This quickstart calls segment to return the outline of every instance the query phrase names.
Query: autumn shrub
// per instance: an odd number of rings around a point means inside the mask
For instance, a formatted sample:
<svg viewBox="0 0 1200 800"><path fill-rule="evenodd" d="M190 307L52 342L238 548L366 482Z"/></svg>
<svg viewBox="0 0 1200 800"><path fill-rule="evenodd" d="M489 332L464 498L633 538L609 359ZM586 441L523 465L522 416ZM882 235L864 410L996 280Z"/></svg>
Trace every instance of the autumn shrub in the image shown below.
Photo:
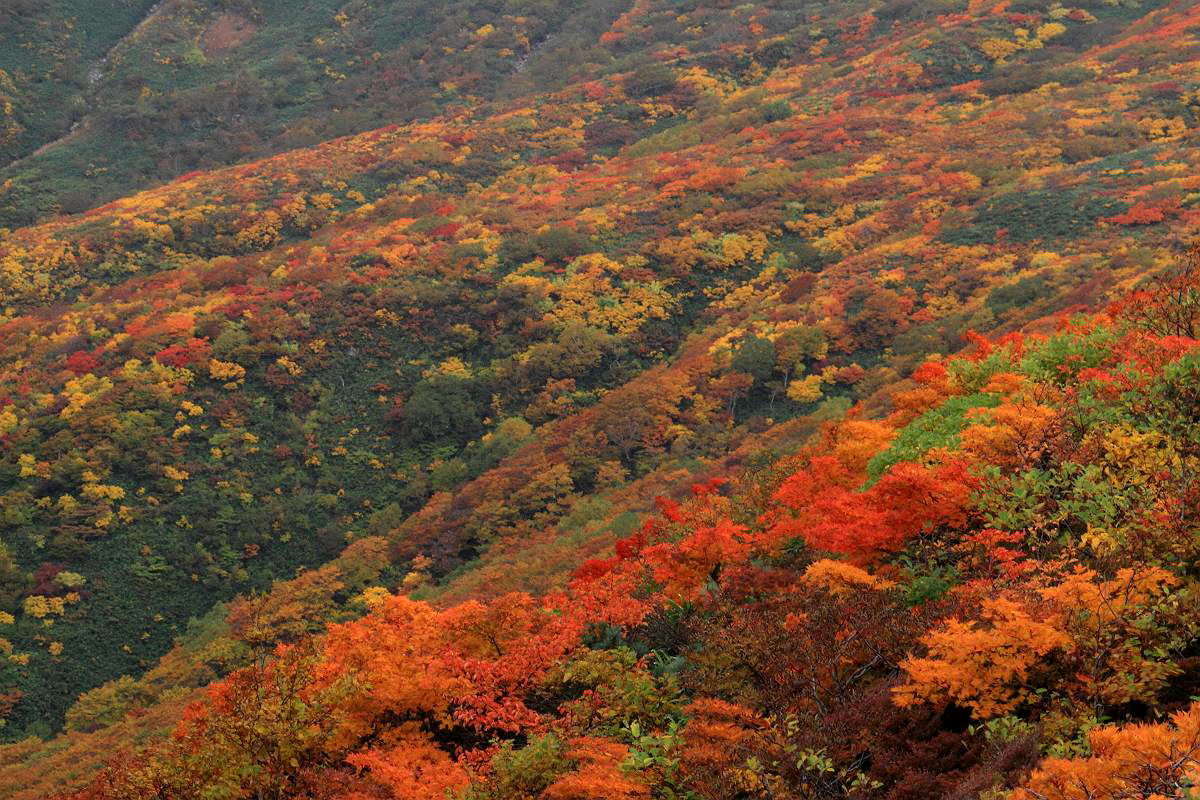
<svg viewBox="0 0 1200 800"><path fill-rule="evenodd" d="M85 732L95 731L119 721L130 711L137 707L151 702L157 697L145 686L127 675L86 693L67 711L65 725L67 729Z"/></svg>
<svg viewBox="0 0 1200 800"><path fill-rule="evenodd" d="M1080 800L1091 797L1161 797L1184 796L1200 779L1200 714L1194 706L1174 714L1166 722L1123 726L1106 726L1094 728L1088 735L1089 754L1078 758L1051 758L1042 762L1013 795L1023 800Z"/></svg>
<svg viewBox="0 0 1200 800"><path fill-rule="evenodd" d="M554 781L569 770L571 763L566 756L567 744L554 734L547 734L531 741L518 749L508 742L504 743L490 760L491 775L482 786L472 788L466 796L472 800L520 800L524 798L540 796Z"/></svg>
<svg viewBox="0 0 1200 800"><path fill-rule="evenodd" d="M958 436L968 424L968 414L974 410L994 407L1000 399L993 393L978 393L969 395L949 397L937 407L925 413L904 427L888 449L874 456L866 466L867 479L872 482L877 481L892 465L904 462L920 461L930 451L940 448L953 449L958 443Z"/></svg>

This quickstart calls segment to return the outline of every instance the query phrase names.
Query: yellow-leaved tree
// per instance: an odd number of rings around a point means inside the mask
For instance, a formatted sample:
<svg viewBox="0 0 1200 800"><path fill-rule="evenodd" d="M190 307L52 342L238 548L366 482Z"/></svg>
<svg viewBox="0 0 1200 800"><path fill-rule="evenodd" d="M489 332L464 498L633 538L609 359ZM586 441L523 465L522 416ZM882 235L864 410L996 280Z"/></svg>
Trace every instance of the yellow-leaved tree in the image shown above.
<svg viewBox="0 0 1200 800"><path fill-rule="evenodd" d="M900 664L909 680L894 690L894 702L902 708L924 702L952 701L970 709L977 718L989 718L1010 711L1033 695L1025 680L1033 665L1052 651L1070 646L1071 638L1052 623L1036 619L1023 604L1001 597L983 600L980 621L961 621L951 617L941 630L932 631L921 639L929 650L925 658L908 657Z"/></svg>

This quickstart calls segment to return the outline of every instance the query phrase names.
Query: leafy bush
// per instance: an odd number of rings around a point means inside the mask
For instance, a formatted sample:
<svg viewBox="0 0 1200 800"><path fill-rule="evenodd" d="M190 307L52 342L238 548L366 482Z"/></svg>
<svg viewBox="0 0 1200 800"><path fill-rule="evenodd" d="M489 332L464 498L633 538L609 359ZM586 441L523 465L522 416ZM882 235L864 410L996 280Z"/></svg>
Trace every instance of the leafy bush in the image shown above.
<svg viewBox="0 0 1200 800"><path fill-rule="evenodd" d="M867 469L868 483L874 483L893 465L904 462L916 462L931 449L954 447L958 441L958 434L967 426L966 414L973 409L995 407L999 401L998 395L981 393L969 395L950 397L939 406L927 412L903 428L888 449L873 457L868 463Z"/></svg>

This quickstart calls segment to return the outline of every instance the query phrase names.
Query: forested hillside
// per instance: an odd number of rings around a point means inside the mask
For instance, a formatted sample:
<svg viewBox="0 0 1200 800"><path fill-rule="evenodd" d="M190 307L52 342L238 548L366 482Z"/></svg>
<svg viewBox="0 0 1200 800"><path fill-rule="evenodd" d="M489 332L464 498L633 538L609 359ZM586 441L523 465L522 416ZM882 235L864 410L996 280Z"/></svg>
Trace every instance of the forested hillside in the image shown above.
<svg viewBox="0 0 1200 800"><path fill-rule="evenodd" d="M377 2L334 0L72 0L50 2L14 0L0 9L0 33L6 44L0 62L0 226L24 225L55 212L78 213L105 201L194 170L235 163L404 120L429 118L450 107L474 104L496 96L546 91L593 67L572 63L579 51L588 49L622 9L616 0L531 0L527 2Z"/></svg>
<svg viewBox="0 0 1200 800"><path fill-rule="evenodd" d="M0 794L17 798L675 798L1182 797L1200 754L1200 642L1195 562L1200 541L1200 257L1193 247L1200 225L1200 3L1184 2L620 2L169 1L12 4L1 17L0 106L0 414L0 741Z"/></svg>

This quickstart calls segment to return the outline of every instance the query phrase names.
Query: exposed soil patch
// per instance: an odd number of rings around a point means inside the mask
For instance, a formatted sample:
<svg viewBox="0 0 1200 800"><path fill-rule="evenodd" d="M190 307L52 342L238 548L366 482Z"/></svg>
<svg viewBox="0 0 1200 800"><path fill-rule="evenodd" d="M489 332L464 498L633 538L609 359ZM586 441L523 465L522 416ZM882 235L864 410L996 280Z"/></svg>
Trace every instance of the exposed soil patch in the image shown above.
<svg viewBox="0 0 1200 800"><path fill-rule="evenodd" d="M258 28L252 21L241 15L230 12L219 15L215 18L201 36L200 47L205 56L210 56L230 50L247 42L256 32Z"/></svg>

